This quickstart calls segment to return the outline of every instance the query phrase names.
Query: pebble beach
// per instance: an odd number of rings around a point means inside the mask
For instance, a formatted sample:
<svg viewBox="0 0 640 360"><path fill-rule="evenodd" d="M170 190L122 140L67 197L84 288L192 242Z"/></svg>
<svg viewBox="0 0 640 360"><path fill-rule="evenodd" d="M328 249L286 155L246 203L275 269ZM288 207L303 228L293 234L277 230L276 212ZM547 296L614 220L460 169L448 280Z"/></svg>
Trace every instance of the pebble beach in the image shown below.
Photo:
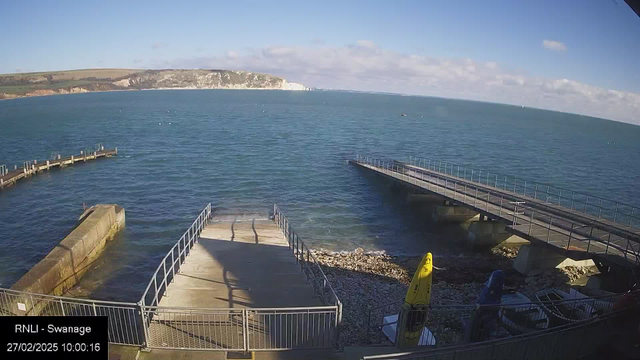
<svg viewBox="0 0 640 360"><path fill-rule="evenodd" d="M359 248L350 252L334 252L323 250L314 250L313 254L321 265L338 296L343 303L343 326L341 330L341 346L361 344L386 343L374 330L367 336L367 327L380 320L380 311L388 312L402 303L412 277L422 256L395 256L380 252L366 252ZM491 272L500 269L505 273L505 288L513 288L530 297L537 291L551 287L567 291L571 283L576 279L596 273L593 268L579 267L570 267L545 271L534 271L528 277L519 273L512 267L513 260L517 255L517 249L504 247L483 252L453 256L434 256L433 283L431 297L431 306L474 304ZM435 322L429 328L438 332L441 339L444 334L450 333L451 342L462 336L459 315L451 313L444 318L438 319L431 318L429 322Z"/></svg>

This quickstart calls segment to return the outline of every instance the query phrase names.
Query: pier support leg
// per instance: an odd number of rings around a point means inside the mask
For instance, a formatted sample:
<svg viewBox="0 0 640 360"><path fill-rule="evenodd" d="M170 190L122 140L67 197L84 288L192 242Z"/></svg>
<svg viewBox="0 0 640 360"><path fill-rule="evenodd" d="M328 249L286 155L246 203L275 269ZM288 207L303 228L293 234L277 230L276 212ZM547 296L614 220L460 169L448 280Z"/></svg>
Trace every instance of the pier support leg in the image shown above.
<svg viewBox="0 0 640 360"><path fill-rule="evenodd" d="M499 246L511 246L516 247L528 244L530 242L506 231L504 224L496 221L485 220L483 221L476 221L470 224L468 230L468 241L470 246L474 248L489 248ZM480 217L484 217L481 214Z"/></svg>
<svg viewBox="0 0 640 360"><path fill-rule="evenodd" d="M544 270L556 268L563 268L569 266L596 266L592 259L582 260L574 260L554 251L542 246L532 245L523 245L520 248L517 256L513 264L514 269L525 275L534 270Z"/></svg>
<svg viewBox="0 0 640 360"><path fill-rule="evenodd" d="M479 220L479 214L473 210L466 207L457 205L449 204L439 205L433 208L432 216L432 220L436 222L462 223L470 221Z"/></svg>

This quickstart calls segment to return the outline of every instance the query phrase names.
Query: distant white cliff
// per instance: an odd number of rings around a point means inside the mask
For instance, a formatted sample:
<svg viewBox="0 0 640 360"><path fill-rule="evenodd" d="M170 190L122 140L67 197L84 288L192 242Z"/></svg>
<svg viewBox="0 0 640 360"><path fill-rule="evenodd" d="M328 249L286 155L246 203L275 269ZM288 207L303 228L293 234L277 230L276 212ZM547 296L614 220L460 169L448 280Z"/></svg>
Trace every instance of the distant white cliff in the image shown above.
<svg viewBox="0 0 640 360"><path fill-rule="evenodd" d="M148 70L142 73L128 75L125 79L121 79L113 82L112 84L118 86L127 88L148 89L240 89L261 89L284 90L295 90L300 91L309 90L304 85L296 83L291 83L283 78L265 74L242 71L218 70Z"/></svg>
<svg viewBox="0 0 640 360"><path fill-rule="evenodd" d="M289 82L284 78L266 74L243 71L221 70L177 70L173 69L163 70L109 69L86 69L46 73L33 73L0 75L0 86L6 90L0 94L0 99L7 99L19 97L75 93L99 91L165 89L252 89L306 91L310 89L299 83ZM71 87L67 85L71 81L79 84Z"/></svg>

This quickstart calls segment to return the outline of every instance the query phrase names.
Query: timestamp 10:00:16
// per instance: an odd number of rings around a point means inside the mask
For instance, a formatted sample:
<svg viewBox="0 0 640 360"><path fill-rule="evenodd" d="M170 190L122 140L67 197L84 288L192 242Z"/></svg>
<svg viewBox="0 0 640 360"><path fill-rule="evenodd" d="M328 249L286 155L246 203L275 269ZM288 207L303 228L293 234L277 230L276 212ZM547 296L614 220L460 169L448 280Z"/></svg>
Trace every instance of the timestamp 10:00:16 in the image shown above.
<svg viewBox="0 0 640 360"><path fill-rule="evenodd" d="M70 342L58 343L54 342L38 343L23 343L11 342L7 344L6 352L21 352L25 353L42 352L58 352L62 349L62 352L99 352L101 347L101 343L84 343L80 342L74 343Z"/></svg>

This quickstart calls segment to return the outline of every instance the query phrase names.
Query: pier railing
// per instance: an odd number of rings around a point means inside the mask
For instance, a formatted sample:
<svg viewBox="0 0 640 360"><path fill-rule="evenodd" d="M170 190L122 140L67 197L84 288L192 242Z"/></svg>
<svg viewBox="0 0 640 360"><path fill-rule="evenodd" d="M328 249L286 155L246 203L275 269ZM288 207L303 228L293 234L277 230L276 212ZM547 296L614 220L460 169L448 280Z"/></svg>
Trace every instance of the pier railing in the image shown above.
<svg viewBox="0 0 640 360"><path fill-rule="evenodd" d="M198 241L200 234L211 218L211 204L209 203L202 211L183 235L173 246L161 261L158 267L154 273L141 298L141 304L144 306L158 306L161 299L165 294L168 286L173 280L189 254L191 249Z"/></svg>
<svg viewBox="0 0 640 360"><path fill-rule="evenodd" d="M357 156L355 162L375 169L381 173L451 199L493 218L500 218L509 222L509 226L515 234L539 240L568 251L584 251L592 253L617 255L640 265L640 242L624 237L608 229L607 225L592 221L586 224L549 214L548 212L533 208L524 202L516 200L506 192L499 192L481 184L443 175L439 172L424 173L398 162L361 156Z"/></svg>
<svg viewBox="0 0 640 360"><path fill-rule="evenodd" d="M274 203L273 210L273 216L276 223L282 231L297 262L300 266L308 281L312 283L315 291L325 305L334 305L337 311L336 322L336 329L339 330L342 317L342 304L319 263L311 251L298 235L293 228L278 206ZM336 343L339 336L338 331L336 331Z"/></svg>
<svg viewBox="0 0 640 360"><path fill-rule="evenodd" d="M312 348L335 348L337 339L337 306L235 309L229 308L198 308L151 306L143 306L139 303L120 302L80 299L23 292L0 288L0 316L108 316L108 343L154 348L177 349L243 351L270 351Z"/></svg>
<svg viewBox="0 0 640 360"><path fill-rule="evenodd" d="M552 204L560 206L604 219L623 225L640 229L640 208L635 206L612 200L539 182L524 179L485 170L472 168L437 160L410 156L410 165L442 173L485 185L523 195Z"/></svg>
<svg viewBox="0 0 640 360"><path fill-rule="evenodd" d="M0 316L105 316L109 317L108 326L108 342L115 344L143 346L145 344L142 315L142 307L135 303L92 300L38 294L0 288Z"/></svg>

